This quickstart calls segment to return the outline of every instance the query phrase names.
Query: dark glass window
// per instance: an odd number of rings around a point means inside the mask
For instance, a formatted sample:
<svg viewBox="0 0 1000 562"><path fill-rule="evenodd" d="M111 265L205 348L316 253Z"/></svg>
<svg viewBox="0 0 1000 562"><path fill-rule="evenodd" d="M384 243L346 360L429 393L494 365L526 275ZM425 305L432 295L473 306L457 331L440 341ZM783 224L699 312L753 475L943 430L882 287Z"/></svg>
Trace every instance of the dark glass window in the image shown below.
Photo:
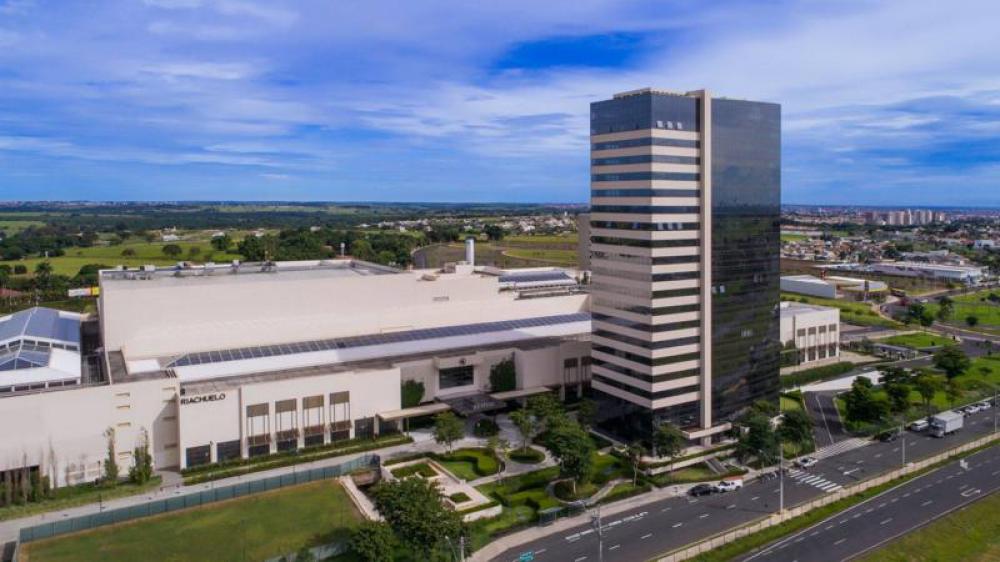
<svg viewBox="0 0 1000 562"><path fill-rule="evenodd" d="M685 223L677 222L666 222L662 223L654 222L629 222L597 221L591 221L591 228L597 228L642 231L676 231L685 230L696 231L700 230L700 224L696 222Z"/></svg>
<svg viewBox="0 0 1000 562"><path fill-rule="evenodd" d="M639 388L602 376L598 374L591 375L594 380L625 391L641 397L654 400L686 394L697 391L699 386L684 387L654 392Z"/></svg>
<svg viewBox="0 0 1000 562"><path fill-rule="evenodd" d="M439 388L444 389L473 385L474 381L474 367L470 365L443 369L439 370Z"/></svg>
<svg viewBox="0 0 1000 562"><path fill-rule="evenodd" d="M591 191L591 197L696 197L700 196L700 191L696 189L643 189L637 188L631 189L627 188L625 189L596 189Z"/></svg>
<svg viewBox="0 0 1000 562"><path fill-rule="evenodd" d="M657 240L647 240L624 238L593 236L590 241L595 244L606 244L618 246L623 246L649 248L697 247L701 244L697 238L683 239Z"/></svg>
<svg viewBox="0 0 1000 562"><path fill-rule="evenodd" d="M700 148L700 141L691 140L646 137L642 138L594 143L591 149L595 151L619 149L646 146L660 146L690 148Z"/></svg>
<svg viewBox="0 0 1000 562"><path fill-rule="evenodd" d="M216 454L218 462L222 462L240 458L241 454L241 445L240 440L234 440L230 441L222 442L216 444Z"/></svg>
<svg viewBox="0 0 1000 562"><path fill-rule="evenodd" d="M696 206L658 206L636 205L593 205L590 210L596 213L600 212L613 213L638 213L642 214L665 213L696 213L700 212L700 208Z"/></svg>
<svg viewBox="0 0 1000 562"><path fill-rule="evenodd" d="M187 467L194 467L209 464L211 461L211 449L210 445L200 446L190 447L186 449L186 459Z"/></svg>
<svg viewBox="0 0 1000 562"><path fill-rule="evenodd" d="M643 163L662 163L685 164L700 164L700 158L688 156L659 155L644 154L646 155L623 156L592 159L592 165L598 166L607 165L623 165Z"/></svg>
<svg viewBox="0 0 1000 562"><path fill-rule="evenodd" d="M617 181L649 181L653 180L674 181L696 181L700 180L700 174L696 173L674 172L620 172L622 173L592 174L591 179L594 182Z"/></svg>

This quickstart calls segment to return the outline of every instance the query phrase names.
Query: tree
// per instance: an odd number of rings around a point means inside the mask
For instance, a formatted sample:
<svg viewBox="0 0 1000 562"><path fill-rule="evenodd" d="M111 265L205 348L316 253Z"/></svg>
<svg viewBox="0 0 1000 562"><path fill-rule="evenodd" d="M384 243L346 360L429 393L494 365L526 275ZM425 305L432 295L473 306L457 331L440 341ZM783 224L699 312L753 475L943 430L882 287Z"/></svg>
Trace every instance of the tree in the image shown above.
<svg viewBox="0 0 1000 562"><path fill-rule="evenodd" d="M944 322L952 317L954 310L954 302L949 296L943 296L938 299L938 310L936 316L937 320Z"/></svg>
<svg viewBox="0 0 1000 562"><path fill-rule="evenodd" d="M261 236L249 235L244 238L237 246L237 251L246 261L259 262L275 259L277 251L277 240L274 236L268 235Z"/></svg>
<svg viewBox="0 0 1000 562"><path fill-rule="evenodd" d="M556 422L565 418L565 411L562 405L552 393L545 393L533 396L528 399L526 409L530 415L534 418L537 424L543 427L547 430Z"/></svg>
<svg viewBox="0 0 1000 562"><path fill-rule="evenodd" d="M316 556L308 546L302 546L297 552L292 562L317 562Z"/></svg>
<svg viewBox="0 0 1000 562"><path fill-rule="evenodd" d="M802 445L809 443L812 437L812 422L808 415L802 410L791 410L784 413L780 430L781 437L785 440Z"/></svg>
<svg viewBox="0 0 1000 562"><path fill-rule="evenodd" d="M105 432L105 436L107 440L107 454L103 465L104 477L104 484L110 486L116 486L118 481L119 471L116 459L115 444L115 433L114 429L109 427Z"/></svg>
<svg viewBox="0 0 1000 562"><path fill-rule="evenodd" d="M126 248L121 251L121 256L124 257L133 257L137 254L134 248Z"/></svg>
<svg viewBox="0 0 1000 562"><path fill-rule="evenodd" d="M652 438L655 456L669 459L675 457L680 454L684 447L686 439L679 429L673 423L665 422L658 425L653 433Z"/></svg>
<svg viewBox="0 0 1000 562"><path fill-rule="evenodd" d="M513 357L509 357L499 362L491 367L489 378L492 392L504 392L516 389L516 367Z"/></svg>
<svg viewBox="0 0 1000 562"><path fill-rule="evenodd" d="M914 377L914 387L922 399L927 415L931 415L931 403L940 386L939 380L931 374L924 373Z"/></svg>
<svg viewBox="0 0 1000 562"><path fill-rule="evenodd" d="M425 387L424 383L413 379L407 379L401 385L401 404L403 408L409 408L417 406L422 402L425 392Z"/></svg>
<svg viewBox="0 0 1000 562"><path fill-rule="evenodd" d="M962 396L962 388L959 380L952 379L948 379L945 385L945 393L951 407L954 408L956 403Z"/></svg>
<svg viewBox="0 0 1000 562"><path fill-rule="evenodd" d="M521 450L527 450L530 441L535 433L535 425L533 420L526 410L521 409L513 412L509 415L511 421L517 429L522 439L522 443Z"/></svg>
<svg viewBox="0 0 1000 562"><path fill-rule="evenodd" d="M483 231L491 241L497 241L502 240L505 234L504 229L498 225L491 224L484 227Z"/></svg>
<svg viewBox="0 0 1000 562"><path fill-rule="evenodd" d="M182 249L179 245L175 244L166 244L161 250L164 255L172 259L179 257L182 253Z"/></svg>
<svg viewBox="0 0 1000 562"><path fill-rule="evenodd" d="M875 399L872 382L867 377L857 377L852 384L852 389L844 394L845 410L845 415L848 421L863 423L873 423L881 421L887 412L887 403Z"/></svg>
<svg viewBox="0 0 1000 562"><path fill-rule="evenodd" d="M395 537L391 527L384 522L376 522L368 521L359 526L354 532L350 540L350 549L365 562L392 562L394 558Z"/></svg>
<svg viewBox="0 0 1000 562"><path fill-rule="evenodd" d="M896 367L889 366L884 368L881 383L889 400L889 409L894 414L903 414L909 410L909 397L911 390L909 383L909 377L903 370Z"/></svg>
<svg viewBox="0 0 1000 562"><path fill-rule="evenodd" d="M934 365L939 369L944 372L949 380L953 379L961 375L971 366L971 362L965 353L958 346L947 345L935 353L933 359Z"/></svg>
<svg viewBox="0 0 1000 562"><path fill-rule="evenodd" d="M778 461L778 442L777 435L773 429L770 417L759 413L751 413L743 418L736 448L736 455L743 462L752 457L756 457L760 462L762 466L770 466Z"/></svg>
<svg viewBox="0 0 1000 562"><path fill-rule="evenodd" d="M971 327L975 327L979 322L979 320L977 316L973 315L968 315L965 319L966 324L971 328Z"/></svg>
<svg viewBox="0 0 1000 562"><path fill-rule="evenodd" d="M932 325L934 321L934 317L923 303L915 302L908 307L905 319L908 322L915 322L925 327L928 327Z"/></svg>
<svg viewBox="0 0 1000 562"><path fill-rule="evenodd" d="M152 477L153 472L152 459L149 449L148 434L146 430L142 429L139 438L139 442L136 446L133 453L133 465L129 470L129 478L131 482L141 485L149 481Z"/></svg>
<svg viewBox="0 0 1000 562"><path fill-rule="evenodd" d="M360 260L369 261L373 261L376 256L371 244L366 240L355 240L350 247L350 252L353 257Z"/></svg>
<svg viewBox="0 0 1000 562"><path fill-rule="evenodd" d="M437 443L446 445L449 452L451 452L453 444L464 436L464 424L455 414L449 411L439 413L435 416L434 431L434 438Z"/></svg>
<svg viewBox="0 0 1000 562"><path fill-rule="evenodd" d="M561 474L572 479L574 496L576 493L576 485L587 481L590 475L595 446L589 435L579 424L568 420L564 420L554 424L550 429L548 444L560 467Z"/></svg>
<svg viewBox="0 0 1000 562"><path fill-rule="evenodd" d="M50 288L53 271L53 266L48 260L37 263L34 272L35 281L37 286L42 289L46 289Z"/></svg>
<svg viewBox="0 0 1000 562"><path fill-rule="evenodd" d="M443 542L445 537L457 538L462 530L461 516L445 505L437 483L423 478L406 478L400 480L384 481L373 488L372 495L376 508L406 548L422 555L423 560Z"/></svg>
<svg viewBox="0 0 1000 562"><path fill-rule="evenodd" d="M191 260L195 258L201 254L201 247L197 246L191 246L188 250L188 256Z"/></svg>
<svg viewBox="0 0 1000 562"><path fill-rule="evenodd" d="M577 419L585 429L590 429L596 423L598 412L598 405L596 401L591 399L585 399L580 401L577 411Z"/></svg>
<svg viewBox="0 0 1000 562"><path fill-rule="evenodd" d="M626 455L633 472L633 487L637 484L638 473L641 465L642 458L646 452L644 447L641 442L636 441L629 445L626 451Z"/></svg>
<svg viewBox="0 0 1000 562"><path fill-rule="evenodd" d="M223 234L225 235L213 237L210 242L212 247L216 250L222 252L227 252L231 248L233 244L233 239L227 234Z"/></svg>

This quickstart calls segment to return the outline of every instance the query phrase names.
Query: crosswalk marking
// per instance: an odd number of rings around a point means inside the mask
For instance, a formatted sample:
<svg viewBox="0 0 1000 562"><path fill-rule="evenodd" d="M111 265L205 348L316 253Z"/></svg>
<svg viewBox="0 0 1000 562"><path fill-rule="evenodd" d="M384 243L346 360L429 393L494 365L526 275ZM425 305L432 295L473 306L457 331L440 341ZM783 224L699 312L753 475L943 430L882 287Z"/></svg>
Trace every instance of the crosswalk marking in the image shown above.
<svg viewBox="0 0 1000 562"><path fill-rule="evenodd" d="M866 446L874 442L870 440L861 438L850 438L817 450L811 456L817 459L823 459Z"/></svg>
<svg viewBox="0 0 1000 562"><path fill-rule="evenodd" d="M791 469L788 473L790 477L798 482L818 488L826 492L833 492L842 489L842 485L836 483L828 480L818 475L813 475L797 469Z"/></svg>

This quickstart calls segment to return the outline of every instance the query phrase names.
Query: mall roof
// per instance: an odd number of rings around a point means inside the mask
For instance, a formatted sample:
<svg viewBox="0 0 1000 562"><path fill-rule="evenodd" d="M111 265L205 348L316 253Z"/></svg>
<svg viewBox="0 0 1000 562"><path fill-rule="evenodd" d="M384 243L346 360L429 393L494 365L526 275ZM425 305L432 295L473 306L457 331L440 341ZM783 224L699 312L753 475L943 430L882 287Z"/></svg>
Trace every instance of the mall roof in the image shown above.
<svg viewBox="0 0 1000 562"><path fill-rule="evenodd" d="M241 277L252 276L272 276L276 274L285 277L321 276L330 277L361 276L397 274L402 272L391 267L359 260L344 258L342 259L290 261L278 262L253 262L209 263L198 265L181 262L174 266L165 267L150 265L132 269L119 269L101 270L100 275L102 281L146 281L158 279L191 278L237 275Z"/></svg>
<svg viewBox="0 0 1000 562"><path fill-rule="evenodd" d="M18 339L31 338L50 340L58 342L80 344L80 315L41 307L35 307L0 318L0 343Z"/></svg>

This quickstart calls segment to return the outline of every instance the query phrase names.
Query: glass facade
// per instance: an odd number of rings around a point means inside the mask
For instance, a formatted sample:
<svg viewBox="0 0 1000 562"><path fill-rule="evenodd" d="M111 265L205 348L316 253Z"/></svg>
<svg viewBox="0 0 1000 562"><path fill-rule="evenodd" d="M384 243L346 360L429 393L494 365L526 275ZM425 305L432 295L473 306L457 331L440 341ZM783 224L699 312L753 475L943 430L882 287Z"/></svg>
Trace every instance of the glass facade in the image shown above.
<svg viewBox="0 0 1000 562"><path fill-rule="evenodd" d="M593 304L604 308L593 314L596 336L594 365L605 373L595 371L594 381L600 385L602 427L628 440L646 435L665 420L683 428L706 426L698 399L658 408L651 401L674 397L682 399L700 386L651 393L645 383L701 375L702 351L653 359L653 350L701 345L707 354L708 342L690 332L702 326L702 319L690 320L703 304L623 301L618 295L651 299L701 295L700 285L708 282L700 266L700 255L650 257L650 248L702 247L701 201L694 207L687 200L676 206L607 200L615 198L689 197L700 200L705 189L711 188L711 247L703 250L711 253L711 334L712 426L734 419L756 400L777 400L779 351L778 318L780 175L780 105L715 98L711 99L711 130L695 141L690 133L701 133L702 100L699 94L686 95L651 92L624 95L591 104L591 134L606 135L637 131L635 139L595 138L592 144L592 198L604 198L592 207L591 227L609 231L592 236L591 243L603 245L592 253L592 258L607 261L593 265ZM692 164L691 172L631 171L601 167L653 163ZM652 148L624 155L602 151L651 146L666 146L699 149L682 155L655 155ZM653 222L662 213L699 215L696 222ZM614 262L651 266L648 270L615 269ZM675 267L672 272L654 273L654 265L696 265L700 267ZM691 231L687 240L661 234L672 231ZM643 240L628 238L627 231L648 231ZM656 343L635 334L663 334ZM612 181L635 182L621 187L605 184ZM658 288L656 282L682 282ZM674 185L659 183L664 180L686 182ZM623 222L615 213L632 214ZM644 322L635 321L635 315L648 317ZM711 168L701 167L711 157ZM649 369L638 373L638 364Z"/></svg>
<svg viewBox="0 0 1000 562"><path fill-rule="evenodd" d="M464 366L441 369L439 371L439 389L446 389L464 386L468 386L474 384L474 367L470 365Z"/></svg>
<svg viewBox="0 0 1000 562"><path fill-rule="evenodd" d="M713 418L716 423L733 419L756 400L777 401L779 388L779 317L780 177L780 107L776 104L724 99L712 99L712 197L713 227L712 231L713 395Z"/></svg>

